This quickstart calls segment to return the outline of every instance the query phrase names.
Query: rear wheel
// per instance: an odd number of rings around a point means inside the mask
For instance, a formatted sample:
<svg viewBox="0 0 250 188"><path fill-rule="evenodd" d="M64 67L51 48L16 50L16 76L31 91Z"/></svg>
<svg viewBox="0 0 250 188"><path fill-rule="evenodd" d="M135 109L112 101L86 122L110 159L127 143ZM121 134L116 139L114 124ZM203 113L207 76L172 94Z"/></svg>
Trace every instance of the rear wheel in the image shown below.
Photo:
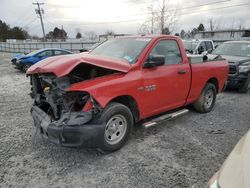
<svg viewBox="0 0 250 188"><path fill-rule="evenodd" d="M104 125L104 130L103 141L100 149L106 151L114 151L120 149L126 142L133 126L133 116L129 108L124 105L120 104L121 103L112 102L105 108L100 117L98 121Z"/></svg>
<svg viewBox="0 0 250 188"><path fill-rule="evenodd" d="M216 99L216 89L215 85L211 83L207 83L200 96L198 100L198 101L195 102L193 106L195 110L201 113L205 113L209 112L213 109Z"/></svg>

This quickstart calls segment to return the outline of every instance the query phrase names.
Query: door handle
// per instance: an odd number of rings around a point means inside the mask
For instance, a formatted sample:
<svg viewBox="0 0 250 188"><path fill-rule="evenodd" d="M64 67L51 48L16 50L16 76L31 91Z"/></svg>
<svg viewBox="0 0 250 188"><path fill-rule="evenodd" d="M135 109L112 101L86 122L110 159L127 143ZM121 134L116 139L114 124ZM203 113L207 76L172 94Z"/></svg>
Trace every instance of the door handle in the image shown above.
<svg viewBox="0 0 250 188"><path fill-rule="evenodd" d="M180 70L179 69L178 74L186 74L187 71L185 70Z"/></svg>

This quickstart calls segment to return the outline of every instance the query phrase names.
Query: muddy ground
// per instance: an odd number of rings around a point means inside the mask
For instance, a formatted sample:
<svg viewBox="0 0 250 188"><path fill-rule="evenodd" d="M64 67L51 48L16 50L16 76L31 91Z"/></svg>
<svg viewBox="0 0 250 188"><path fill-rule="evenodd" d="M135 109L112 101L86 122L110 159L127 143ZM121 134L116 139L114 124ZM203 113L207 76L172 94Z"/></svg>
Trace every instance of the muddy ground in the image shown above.
<svg viewBox="0 0 250 188"><path fill-rule="evenodd" d="M43 140L33 126L31 117L29 112L32 101L28 94L30 90L29 81L24 74L13 68L10 62L10 57L14 54L0 53L0 187L105 187L109 188L114 187L203 187L211 176L216 172L239 139L250 129L250 94L239 94L233 91L229 91L219 95L214 110L207 114L199 114L192 111L183 116L146 130L139 126L134 129L128 143L119 151L108 154L103 154L95 150L85 149L75 149L59 147ZM223 130L218 134L210 134L214 130Z"/></svg>

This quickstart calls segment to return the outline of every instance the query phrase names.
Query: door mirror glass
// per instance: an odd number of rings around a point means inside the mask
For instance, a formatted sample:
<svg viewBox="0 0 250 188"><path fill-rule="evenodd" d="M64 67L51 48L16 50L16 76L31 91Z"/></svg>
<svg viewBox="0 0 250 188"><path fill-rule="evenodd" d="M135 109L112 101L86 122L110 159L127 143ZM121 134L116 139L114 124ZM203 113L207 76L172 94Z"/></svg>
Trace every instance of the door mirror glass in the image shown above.
<svg viewBox="0 0 250 188"><path fill-rule="evenodd" d="M151 55L147 58L149 59L144 63L144 68L150 68L163 65L165 64L165 56L163 55Z"/></svg>

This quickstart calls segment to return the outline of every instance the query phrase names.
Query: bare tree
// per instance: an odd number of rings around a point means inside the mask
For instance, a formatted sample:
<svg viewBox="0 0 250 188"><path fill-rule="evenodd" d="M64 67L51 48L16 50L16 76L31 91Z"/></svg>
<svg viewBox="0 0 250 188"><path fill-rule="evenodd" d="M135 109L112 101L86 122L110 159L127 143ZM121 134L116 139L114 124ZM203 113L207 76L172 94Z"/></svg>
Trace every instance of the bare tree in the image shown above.
<svg viewBox="0 0 250 188"><path fill-rule="evenodd" d="M78 27L76 28L75 29L75 33L81 33L81 29Z"/></svg>
<svg viewBox="0 0 250 188"><path fill-rule="evenodd" d="M210 31L219 30L224 28L224 24L223 19L222 17L218 19L215 20L215 19L211 17L208 21L209 25L209 27Z"/></svg>
<svg viewBox="0 0 250 188"><path fill-rule="evenodd" d="M177 21L178 6L175 6L175 8L171 7L170 2L170 0L161 0L163 1L158 1L159 7L159 11L157 11L157 16L160 21L160 29L161 33L165 33L163 32L166 31L166 27L168 29L171 34L174 31Z"/></svg>
<svg viewBox="0 0 250 188"><path fill-rule="evenodd" d="M150 34L150 33L153 34L153 33L152 29L150 29L149 25L145 23L141 25L138 31L138 33L143 35Z"/></svg>
<svg viewBox="0 0 250 188"><path fill-rule="evenodd" d="M235 21L235 19L233 18L231 26L231 29L234 29Z"/></svg>
<svg viewBox="0 0 250 188"><path fill-rule="evenodd" d="M108 35L115 35L115 32L111 30L106 30L105 34Z"/></svg>
<svg viewBox="0 0 250 188"><path fill-rule="evenodd" d="M245 25L242 19L239 19L238 24L238 29L240 30L245 29Z"/></svg>
<svg viewBox="0 0 250 188"><path fill-rule="evenodd" d="M209 19L209 25L210 31L213 31L215 26L214 25L214 21L212 17Z"/></svg>
<svg viewBox="0 0 250 188"><path fill-rule="evenodd" d="M153 34L157 32L159 32L163 34L166 33L172 33L175 28L175 27L177 20L177 12L178 8L176 5L174 9L170 4L170 0L153 0L151 5L152 6L148 7L149 15L146 21L142 24L142 25L144 29L146 24L148 31L150 27L150 33Z"/></svg>
<svg viewBox="0 0 250 188"><path fill-rule="evenodd" d="M146 9L142 9L147 12L148 16L147 15L146 21L144 21L138 30L138 33L141 34L154 34L157 28L156 28L155 24L156 20L154 4L155 4L155 0L152 0L152 2Z"/></svg>
<svg viewBox="0 0 250 188"><path fill-rule="evenodd" d="M97 36L98 37L96 33L93 31L87 31L83 34L88 38L86 39L93 41L97 40Z"/></svg>

